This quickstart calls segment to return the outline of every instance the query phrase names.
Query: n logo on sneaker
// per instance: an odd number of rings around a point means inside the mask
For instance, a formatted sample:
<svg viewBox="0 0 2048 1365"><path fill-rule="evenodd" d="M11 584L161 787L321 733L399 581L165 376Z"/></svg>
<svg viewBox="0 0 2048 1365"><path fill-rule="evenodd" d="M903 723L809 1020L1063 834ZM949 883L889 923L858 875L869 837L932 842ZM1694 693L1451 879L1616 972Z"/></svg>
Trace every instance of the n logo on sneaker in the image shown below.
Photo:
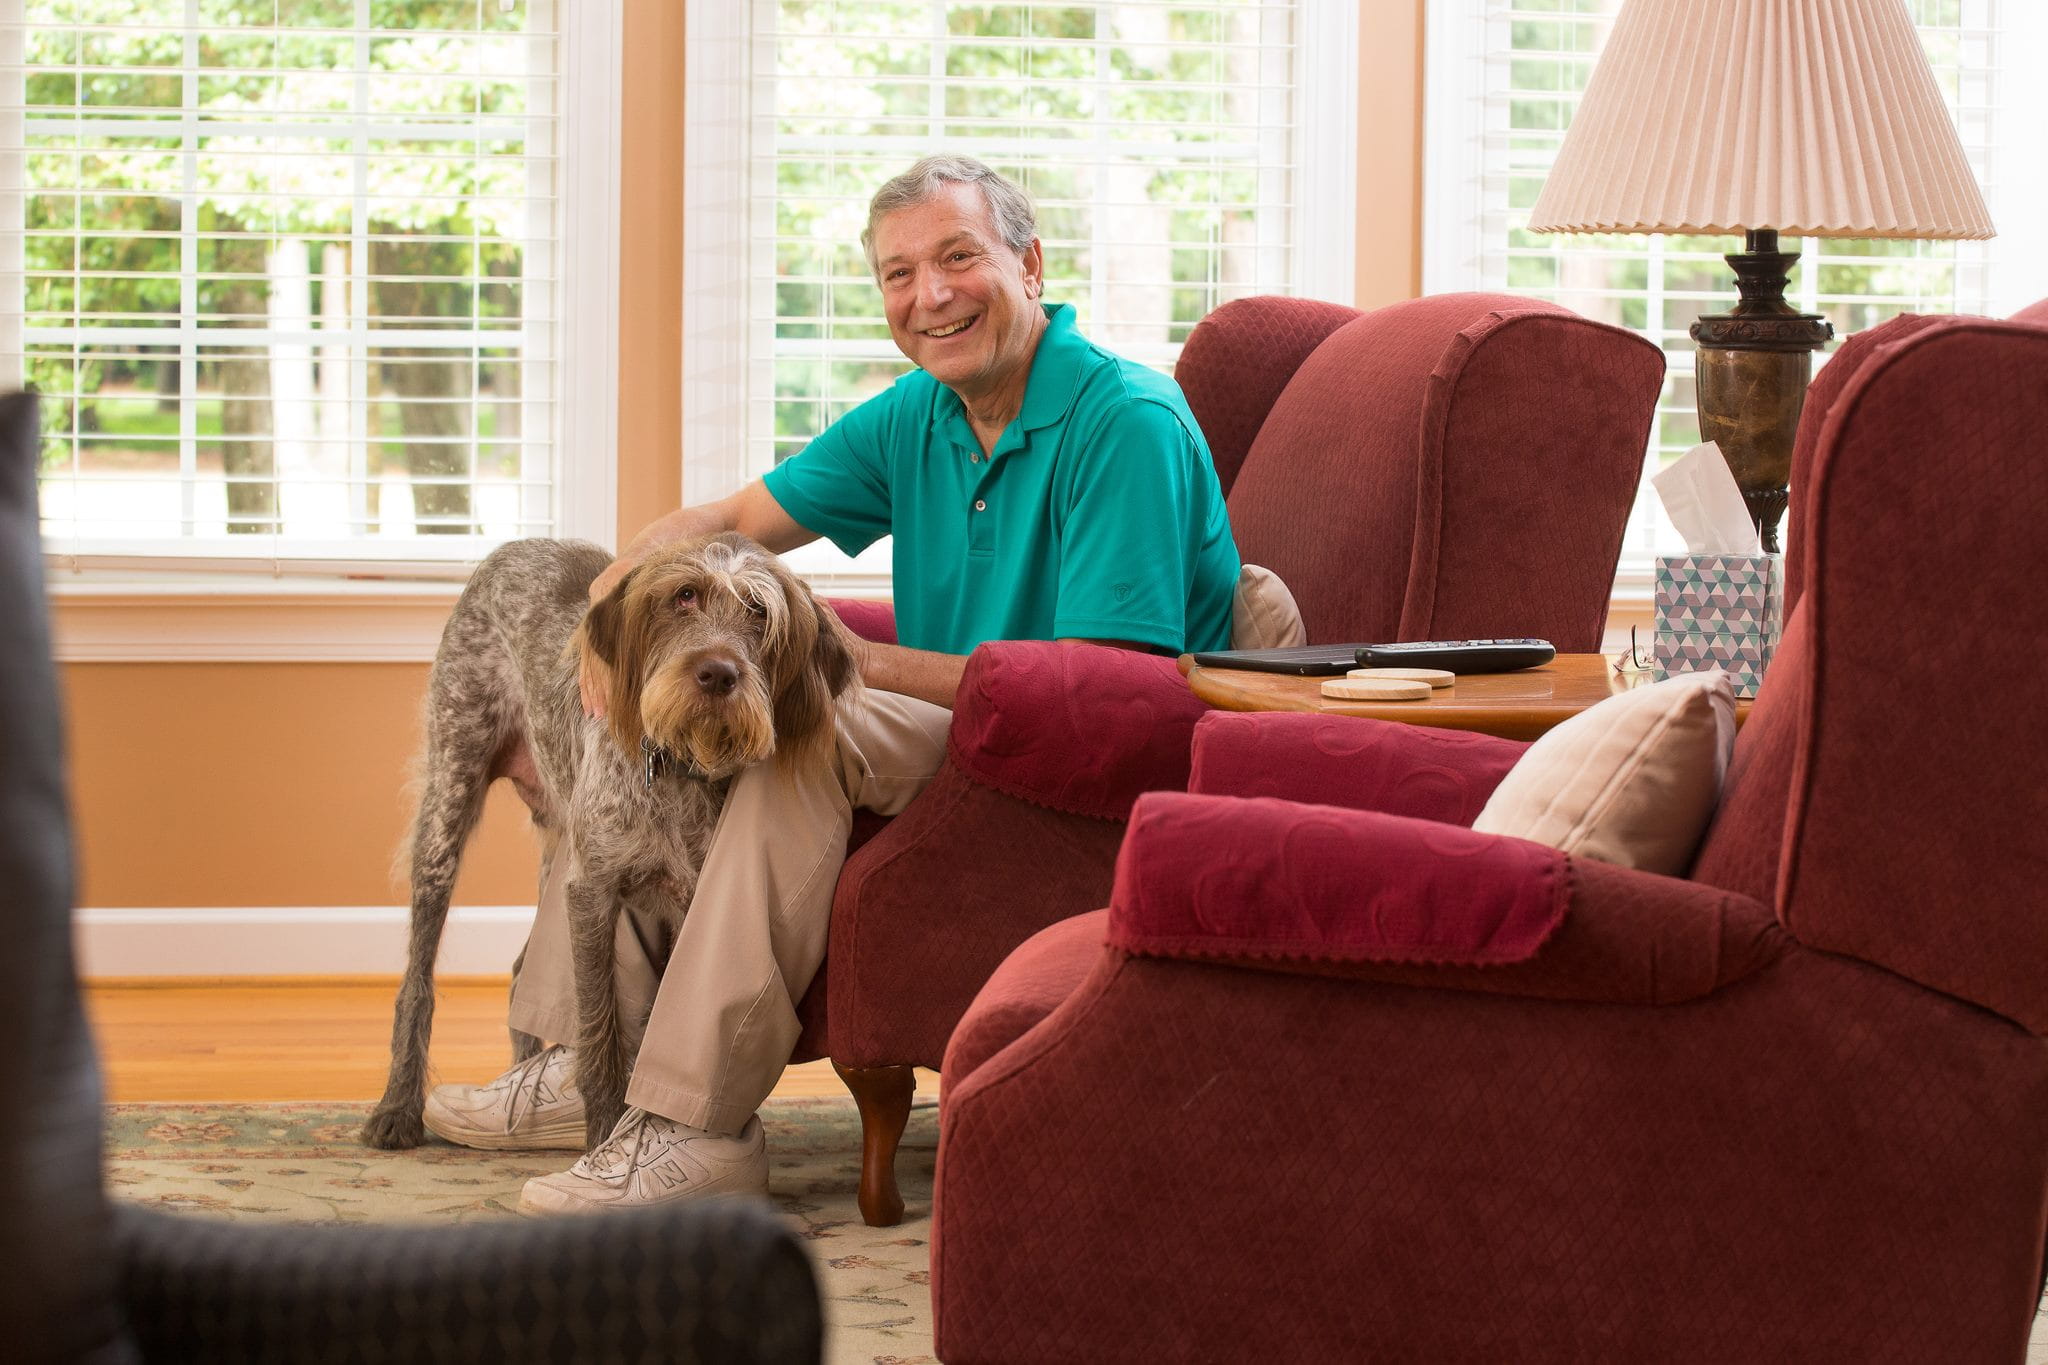
<svg viewBox="0 0 2048 1365"><path fill-rule="evenodd" d="M670 1158L651 1168L649 1174L659 1181L664 1192L687 1185L690 1181L675 1159Z"/></svg>

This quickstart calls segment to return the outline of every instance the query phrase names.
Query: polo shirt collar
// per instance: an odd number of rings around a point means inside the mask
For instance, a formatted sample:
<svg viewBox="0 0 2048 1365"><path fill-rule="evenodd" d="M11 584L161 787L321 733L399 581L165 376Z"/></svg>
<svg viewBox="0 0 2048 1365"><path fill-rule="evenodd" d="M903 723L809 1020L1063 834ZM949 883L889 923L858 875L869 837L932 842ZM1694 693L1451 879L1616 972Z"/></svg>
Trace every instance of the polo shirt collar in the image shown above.
<svg viewBox="0 0 2048 1365"><path fill-rule="evenodd" d="M1048 323L1036 350L1024 400L1015 424L1026 431L1041 428L1059 421L1071 407L1089 345L1076 329L1076 315L1072 304L1063 304L1043 305Z"/></svg>
<svg viewBox="0 0 2048 1365"><path fill-rule="evenodd" d="M1048 324L1039 338L1020 411L991 453L991 459L1023 445L1023 434L1059 422L1072 406L1090 345L1076 328L1076 314L1072 304L1041 304ZM941 385L942 400L934 412L935 419L950 427L955 444L978 449L959 398Z"/></svg>

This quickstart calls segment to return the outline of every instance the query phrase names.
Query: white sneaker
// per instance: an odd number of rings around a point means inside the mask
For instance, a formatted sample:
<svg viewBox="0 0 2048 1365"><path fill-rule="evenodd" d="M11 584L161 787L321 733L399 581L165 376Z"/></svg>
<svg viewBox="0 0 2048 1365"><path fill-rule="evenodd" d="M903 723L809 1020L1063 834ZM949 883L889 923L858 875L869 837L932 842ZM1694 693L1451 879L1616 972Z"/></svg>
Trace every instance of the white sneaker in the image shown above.
<svg viewBox="0 0 2048 1365"><path fill-rule="evenodd" d="M585 1110L574 1080L574 1053L561 1044L542 1051L484 1085L442 1085L434 1087L424 1103L423 1118L426 1128L449 1142L468 1147L502 1151L583 1147L585 1140Z"/></svg>
<svg viewBox="0 0 2048 1365"><path fill-rule="evenodd" d="M737 1136L716 1135L637 1108L628 1108L609 1137L578 1161L568 1172L530 1179L524 1187L519 1209L528 1213L582 1213L631 1208L724 1195L766 1195L768 1167L764 1133L758 1117L751 1116Z"/></svg>

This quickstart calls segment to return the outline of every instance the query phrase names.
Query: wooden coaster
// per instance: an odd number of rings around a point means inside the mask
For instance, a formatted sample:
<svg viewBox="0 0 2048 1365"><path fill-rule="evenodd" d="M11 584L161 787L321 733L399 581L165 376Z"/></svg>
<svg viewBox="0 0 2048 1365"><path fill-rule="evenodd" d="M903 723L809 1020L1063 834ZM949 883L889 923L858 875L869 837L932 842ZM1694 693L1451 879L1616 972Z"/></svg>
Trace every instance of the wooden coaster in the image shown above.
<svg viewBox="0 0 2048 1365"><path fill-rule="evenodd" d="M1424 668L1390 667L1373 667L1349 670L1346 676L1355 679L1377 679L1428 683L1432 688L1443 688L1453 686L1455 679L1455 674L1444 670Z"/></svg>
<svg viewBox="0 0 2048 1365"><path fill-rule="evenodd" d="M1347 677L1326 680L1321 685L1321 695L1332 699L1362 701L1407 701L1428 699L1433 690L1427 682Z"/></svg>

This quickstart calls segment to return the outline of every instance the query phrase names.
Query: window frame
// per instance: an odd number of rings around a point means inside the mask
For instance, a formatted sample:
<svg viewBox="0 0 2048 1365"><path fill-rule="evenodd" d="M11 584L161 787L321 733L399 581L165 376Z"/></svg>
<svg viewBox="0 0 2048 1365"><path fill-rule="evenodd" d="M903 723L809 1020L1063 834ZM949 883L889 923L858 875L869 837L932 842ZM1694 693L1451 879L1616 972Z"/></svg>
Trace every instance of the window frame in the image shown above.
<svg viewBox="0 0 2048 1365"><path fill-rule="evenodd" d="M263 561L219 567L176 554L139 554L87 568L65 567L66 554L44 555L59 660L76 662L203 661L308 661L409 662L432 659L442 626L469 564L343 558L278 572ZM557 0L560 69L557 160L558 424L552 462L556 534L614 544L617 515L620 152L623 109L620 98L624 0Z"/></svg>
<svg viewBox="0 0 2048 1365"><path fill-rule="evenodd" d="M753 0L686 0L684 236L684 266L681 481L684 506L726 497L748 481L744 438L750 367L761 360L748 354L746 327L750 262L752 128L764 100L772 107L772 85L751 80L753 59L773 60L770 41L753 33ZM1292 243L1299 271L1296 294L1352 305L1355 291L1358 135L1359 12L1356 4L1300 0L1297 190ZM887 597L892 587L887 538L851 559L823 538L783 556L817 589L847 596Z"/></svg>

